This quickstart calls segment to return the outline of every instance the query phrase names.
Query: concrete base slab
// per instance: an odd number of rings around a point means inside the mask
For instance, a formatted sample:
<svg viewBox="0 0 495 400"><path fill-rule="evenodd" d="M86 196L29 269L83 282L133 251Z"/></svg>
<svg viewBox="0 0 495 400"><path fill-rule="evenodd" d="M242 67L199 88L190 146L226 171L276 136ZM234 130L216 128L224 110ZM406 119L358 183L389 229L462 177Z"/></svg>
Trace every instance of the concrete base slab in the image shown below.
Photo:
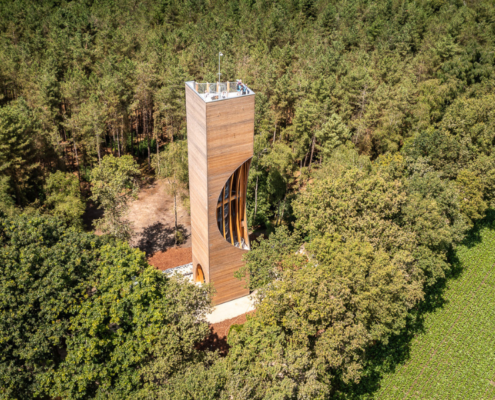
<svg viewBox="0 0 495 400"><path fill-rule="evenodd" d="M214 306L213 313L206 315L206 319L210 324L221 322L225 320L233 318L251 311L255 310L253 294Z"/></svg>
<svg viewBox="0 0 495 400"><path fill-rule="evenodd" d="M252 294L227 302L214 306L212 313L206 316L206 320L211 324L218 323L226 320L231 319L251 311L255 310L254 303L254 297L255 293L253 292ZM175 267L163 271L166 275L180 274L188 278L191 283L193 283L193 264L190 263L185 265ZM198 282L197 285L202 284Z"/></svg>

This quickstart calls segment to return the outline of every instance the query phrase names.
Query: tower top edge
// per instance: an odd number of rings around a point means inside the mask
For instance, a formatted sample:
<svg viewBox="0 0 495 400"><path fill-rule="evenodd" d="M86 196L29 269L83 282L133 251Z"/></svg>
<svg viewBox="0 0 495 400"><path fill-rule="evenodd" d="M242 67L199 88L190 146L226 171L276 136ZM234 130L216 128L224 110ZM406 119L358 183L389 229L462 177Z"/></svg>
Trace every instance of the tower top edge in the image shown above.
<svg viewBox="0 0 495 400"><path fill-rule="evenodd" d="M194 81L187 81L186 85L191 89L204 101L208 103L218 101L220 101L255 95L254 91L248 88L241 80L236 80L238 81L226 82L201 83Z"/></svg>

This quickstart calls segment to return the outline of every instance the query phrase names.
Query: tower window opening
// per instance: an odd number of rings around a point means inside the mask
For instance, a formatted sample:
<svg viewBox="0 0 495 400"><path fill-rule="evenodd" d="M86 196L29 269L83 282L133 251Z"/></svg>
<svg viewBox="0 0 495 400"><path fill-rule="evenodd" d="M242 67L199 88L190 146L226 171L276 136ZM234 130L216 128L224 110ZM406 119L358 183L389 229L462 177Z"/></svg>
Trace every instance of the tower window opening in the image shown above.
<svg viewBox="0 0 495 400"><path fill-rule="evenodd" d="M222 189L218 199L217 210L217 219L218 229L227 242L236 247L247 250L250 249L247 227L246 208L246 197L248 173L251 160L248 160L239 167L230 177Z"/></svg>

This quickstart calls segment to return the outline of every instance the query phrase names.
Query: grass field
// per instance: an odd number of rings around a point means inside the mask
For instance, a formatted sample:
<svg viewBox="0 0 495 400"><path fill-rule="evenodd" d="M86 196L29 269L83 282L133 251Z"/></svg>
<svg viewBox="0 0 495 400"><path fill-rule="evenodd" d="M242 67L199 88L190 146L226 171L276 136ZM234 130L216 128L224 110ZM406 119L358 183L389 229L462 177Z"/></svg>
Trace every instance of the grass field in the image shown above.
<svg viewBox="0 0 495 400"><path fill-rule="evenodd" d="M402 363L397 365L394 372L384 374L373 397L379 399L495 399L495 231L493 223L486 223L470 235L465 244L456 250L458 274L446 281L442 292L443 304L430 313L426 313L422 322L422 329L410 340L407 359Z"/></svg>
<svg viewBox="0 0 495 400"><path fill-rule="evenodd" d="M365 374L359 384L340 387L335 395L335 399L357 400L420 399L424 400L437 399L448 400L457 399L468 400L495 399L495 212L491 212L489 216L476 227L452 256L453 268L452 275L428 292L426 299L411 317L408 328L400 335L392 338L388 344L375 346L371 351Z"/></svg>

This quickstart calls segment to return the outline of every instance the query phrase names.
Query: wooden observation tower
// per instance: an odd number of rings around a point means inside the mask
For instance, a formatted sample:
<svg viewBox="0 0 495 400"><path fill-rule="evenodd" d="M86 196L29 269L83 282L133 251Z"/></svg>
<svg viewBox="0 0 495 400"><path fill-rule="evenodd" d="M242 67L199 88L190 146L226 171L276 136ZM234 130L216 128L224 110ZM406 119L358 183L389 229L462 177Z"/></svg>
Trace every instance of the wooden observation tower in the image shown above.
<svg viewBox="0 0 495 400"><path fill-rule="evenodd" d="M234 277L234 272L244 265L242 257L250 248L247 226L246 209L246 193L249 168L253 153L255 94L251 90L237 91L236 82L202 83L186 82L186 103L190 192L192 249L194 281L212 283L217 291L214 300L215 304L223 303L249 294L246 283Z"/></svg>

